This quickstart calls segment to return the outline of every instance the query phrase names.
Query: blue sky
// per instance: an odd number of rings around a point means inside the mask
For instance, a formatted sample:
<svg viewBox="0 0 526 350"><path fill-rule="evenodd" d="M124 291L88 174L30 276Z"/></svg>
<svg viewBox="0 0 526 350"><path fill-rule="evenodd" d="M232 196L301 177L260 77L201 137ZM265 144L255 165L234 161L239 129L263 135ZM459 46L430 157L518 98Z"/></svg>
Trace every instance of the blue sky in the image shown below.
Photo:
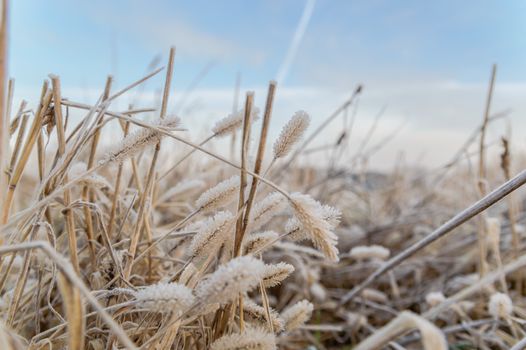
<svg viewBox="0 0 526 350"><path fill-rule="evenodd" d="M475 126L480 117L491 64L498 63L498 84L502 84L502 97L495 107L512 109L517 120L526 109L520 95L526 90L526 1L344 1L318 0L288 75L277 91L284 94L280 105L284 115L296 109L312 109L315 122L334 109L357 83L364 83L363 112L364 123L384 105L388 105L385 124L409 120L409 126L423 135L431 130L449 132L454 144L460 142L461 134ZM82 91L100 90L107 74L113 74L118 84L123 85L143 75L153 58L160 55L164 63L170 44L176 46L175 91L184 91L206 66L210 68L195 92L197 100L201 92L202 119L208 122L212 114L227 113L232 100L222 103L220 97L231 96L237 72L241 73L242 89L262 89L269 80L275 78L284 59L306 3L302 1L226 1L52 0L17 0L11 2L10 72L16 79L18 93L36 91L48 73L61 75L65 92L69 88L82 98ZM459 123L458 129L450 130L452 120Z"/></svg>
<svg viewBox="0 0 526 350"><path fill-rule="evenodd" d="M18 0L12 2L11 33L11 71L22 84L33 84L52 70L77 84L99 85L106 73L128 76L141 74L154 55L166 53L170 43L178 47L178 81L182 84L190 82L198 71L211 61L217 63L205 83L211 86L232 86L236 72L240 71L248 84L261 84L275 77L302 13L305 1L140 1L136 0L96 1L52 0L44 1ZM293 85L322 83L330 85L339 80L333 73L372 79L447 77L471 81L485 80L490 63L497 62L502 66L499 76L505 80L520 81L526 79L526 46L524 40L526 33L526 3L521 1L342 1L318 0L287 83ZM331 70L324 78L324 70Z"/></svg>

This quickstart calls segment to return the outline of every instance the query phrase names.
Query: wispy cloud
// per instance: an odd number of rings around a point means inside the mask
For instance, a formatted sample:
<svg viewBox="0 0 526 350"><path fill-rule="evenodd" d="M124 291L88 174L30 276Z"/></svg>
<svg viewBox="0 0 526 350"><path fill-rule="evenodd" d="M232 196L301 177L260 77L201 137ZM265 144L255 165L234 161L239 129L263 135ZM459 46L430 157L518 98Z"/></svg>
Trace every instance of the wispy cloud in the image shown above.
<svg viewBox="0 0 526 350"><path fill-rule="evenodd" d="M96 22L110 24L117 31L139 41L146 49L155 50L176 45L180 54L189 57L198 57L208 60L214 59L226 61L236 58L255 64L261 63L265 55L259 50L248 43L241 44L233 40L215 33L209 28L197 25L186 20L184 14L168 7L154 6L150 3L142 1L132 0L126 3L125 11L120 7L106 1L94 0L99 3L107 11L99 11L97 6L90 6L89 14Z"/></svg>

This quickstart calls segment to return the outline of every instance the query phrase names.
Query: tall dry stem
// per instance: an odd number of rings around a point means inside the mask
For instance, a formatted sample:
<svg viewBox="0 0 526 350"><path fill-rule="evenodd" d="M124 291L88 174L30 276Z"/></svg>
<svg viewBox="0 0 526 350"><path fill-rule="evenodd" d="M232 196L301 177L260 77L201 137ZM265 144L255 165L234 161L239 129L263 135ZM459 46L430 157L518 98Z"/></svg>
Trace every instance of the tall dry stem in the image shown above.
<svg viewBox="0 0 526 350"><path fill-rule="evenodd" d="M7 63L8 51L8 31L8 18L9 4L8 0L2 0L0 3L1 8L0 9L0 204L0 211L4 205L8 182L8 176L6 171L9 165L7 162L9 158L9 119L10 117L7 112L6 102L6 83L8 71Z"/></svg>

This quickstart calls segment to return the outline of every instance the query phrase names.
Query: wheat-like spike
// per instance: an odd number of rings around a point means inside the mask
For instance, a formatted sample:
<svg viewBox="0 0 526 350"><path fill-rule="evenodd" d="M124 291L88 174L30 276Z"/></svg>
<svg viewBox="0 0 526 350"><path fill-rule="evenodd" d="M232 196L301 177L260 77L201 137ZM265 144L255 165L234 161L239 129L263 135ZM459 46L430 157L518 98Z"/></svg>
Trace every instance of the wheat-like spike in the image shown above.
<svg viewBox="0 0 526 350"><path fill-rule="evenodd" d="M370 246L357 246L352 248L350 252L350 257L355 258L353 259L359 260L374 259L383 261L387 259L390 255L390 250L382 246L378 245L372 245Z"/></svg>
<svg viewBox="0 0 526 350"><path fill-rule="evenodd" d="M295 215L301 225L302 229L309 235L309 239L313 242L314 246L318 249L330 260L335 262L339 261L337 245L338 238L334 232L331 232L334 228L331 222L324 218L324 213L327 209L311 197L300 193L292 193L290 203L295 212Z"/></svg>
<svg viewBox="0 0 526 350"><path fill-rule="evenodd" d="M274 335L262 329L256 328L247 328L243 333L235 333L221 337L215 341L210 346L211 350L276 350L276 341Z"/></svg>
<svg viewBox="0 0 526 350"><path fill-rule="evenodd" d="M274 151L274 158L276 159L284 157L290 152L292 148L302 137L304 133L308 127L310 122L310 117L305 111L301 111L301 110L296 112L286 125L283 128L277 140L275 141L273 149Z"/></svg>
<svg viewBox="0 0 526 350"><path fill-rule="evenodd" d="M252 234L246 238L243 244L244 246L244 253L249 254L259 250L261 248L265 247L272 242L278 239L279 234L273 231L263 231L265 232L256 233Z"/></svg>
<svg viewBox="0 0 526 350"><path fill-rule="evenodd" d="M206 257L217 252L228 236L229 228L232 227L233 219L233 215L227 211L220 211L213 218L209 218L200 226L198 231L190 243L189 252L190 257L194 257L201 256Z"/></svg>
<svg viewBox="0 0 526 350"><path fill-rule="evenodd" d="M201 281L196 288L196 294L198 302L206 304L216 303L225 304L235 299L241 294L248 292L252 290L259 285L264 275L265 269L265 265L262 261L250 256L242 256L231 260L227 263L221 266L207 278Z"/></svg>
<svg viewBox="0 0 526 350"><path fill-rule="evenodd" d="M158 143L164 135L157 130L149 128L142 128L134 132L125 137L118 145L108 152L102 159L99 164L105 164L111 162L115 162L119 163L139 152L146 147ZM159 119L152 123L154 126L173 129L177 127L180 123L180 119L177 117L168 117L163 119Z"/></svg>
<svg viewBox="0 0 526 350"><path fill-rule="evenodd" d="M242 126L245 113L243 109L226 117L220 120L216 123L212 129L212 131L216 137L220 137L228 135L234 132ZM255 107L251 108L251 122L257 121L259 114L259 109Z"/></svg>
<svg viewBox="0 0 526 350"><path fill-rule="evenodd" d="M288 332L295 330L302 326L311 318L314 307L312 303L307 300L302 300L287 309L282 313L282 317L285 323L285 330Z"/></svg>
<svg viewBox="0 0 526 350"><path fill-rule="evenodd" d="M299 241L311 239L309 233L303 229L301 224L297 218L293 217L286 222L285 229L287 239L294 241ZM321 217L326 221L329 226L332 231L339 225L341 216L341 212L339 209L332 207L328 205L322 205L320 210L321 212Z"/></svg>
<svg viewBox="0 0 526 350"><path fill-rule="evenodd" d="M246 318L255 322L258 322L259 325L264 326L267 324L267 311L264 307L257 304L250 299L246 299L244 302L243 308ZM270 308L270 320L272 324L275 333L278 333L284 330L284 323L279 314L274 309Z"/></svg>
<svg viewBox="0 0 526 350"><path fill-rule="evenodd" d="M250 230L258 230L267 223L275 216L285 209L286 205L285 198L281 194L277 192L273 192L265 197L264 199L254 205L253 212L250 225Z"/></svg>
<svg viewBox="0 0 526 350"><path fill-rule="evenodd" d="M294 266L283 262L276 264L265 264L265 270L263 280L263 284L265 288L270 288L278 285L284 280L292 273L295 271Z"/></svg>
<svg viewBox="0 0 526 350"><path fill-rule="evenodd" d="M215 186L209 189L202 194L197 200L195 204L198 209L204 211L213 211L217 209L225 206L231 203L235 198L235 196L238 192L240 184L240 179L238 175L237 175L230 178L219 183Z"/></svg>
<svg viewBox="0 0 526 350"><path fill-rule="evenodd" d="M491 316L497 319L506 319L510 317L513 311L513 304L511 298L507 294L501 293L494 293L490 298L488 305L488 310Z"/></svg>
<svg viewBox="0 0 526 350"><path fill-rule="evenodd" d="M158 283L160 284L151 285L134 292L133 294L138 307L146 309L152 312L163 313L167 313L174 312L180 315L194 303L195 298L190 288L178 283Z"/></svg>

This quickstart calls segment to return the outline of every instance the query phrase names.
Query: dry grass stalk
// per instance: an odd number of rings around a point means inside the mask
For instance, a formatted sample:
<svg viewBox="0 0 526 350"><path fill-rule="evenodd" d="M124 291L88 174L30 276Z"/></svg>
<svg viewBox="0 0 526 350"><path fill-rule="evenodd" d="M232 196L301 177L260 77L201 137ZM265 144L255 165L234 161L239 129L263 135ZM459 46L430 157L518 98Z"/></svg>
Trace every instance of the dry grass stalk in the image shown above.
<svg viewBox="0 0 526 350"><path fill-rule="evenodd" d="M518 258L519 254L520 239L520 235L517 229L517 225L516 212L517 211L515 199L512 192L508 197L508 216L510 224L510 228L512 236L512 255L514 259ZM501 155L501 161L500 165L503 172L506 181L509 181L511 177L511 162L510 141L503 136L501 140L503 148L503 151ZM523 279L520 275L516 277L516 290L522 293Z"/></svg>
<svg viewBox="0 0 526 350"><path fill-rule="evenodd" d="M2 208L2 217L0 222L3 224L7 223L15 191L18 183L22 176L22 174L27 163L40 131L42 121L45 111L48 107L51 100L51 93L48 89L48 84L46 81L43 85L42 90L40 104L33 120L30 130L23 147L22 152L10 180L6 196Z"/></svg>
<svg viewBox="0 0 526 350"><path fill-rule="evenodd" d="M249 92L246 97L245 108L245 114L243 122L243 129L241 147L241 156L240 179L238 206L238 212L241 212L245 204L245 190L247 183L247 174L246 169L248 153L248 143L250 138L251 124L252 123L251 116L251 111L253 107L253 102L254 96L253 92ZM238 256L242 242L243 236L243 215L240 215L237 220L236 225L234 243L234 257Z"/></svg>
<svg viewBox="0 0 526 350"><path fill-rule="evenodd" d="M80 349L84 348L85 334L85 328L84 309L79 290L73 287L70 281L61 275L59 275L59 285L62 296L64 300L65 307L68 324L68 349Z"/></svg>
<svg viewBox="0 0 526 350"><path fill-rule="evenodd" d="M0 255L8 253L24 251L29 251L35 249L41 249L56 265L56 266L64 275L84 296L87 300L97 311L114 333L125 346L131 349L137 349L122 329L103 308L82 281L77 275L73 266L63 257L59 254L46 242L38 241L23 243L17 245L13 245L0 247Z"/></svg>
<svg viewBox="0 0 526 350"><path fill-rule="evenodd" d="M370 350L379 349L396 337L405 332L412 329L418 329L421 334L423 348L426 350L447 350L448 348L446 340L442 332L435 326L428 321L408 311L405 311L400 314L386 326L378 330L357 346L355 350Z"/></svg>
<svg viewBox="0 0 526 350"><path fill-rule="evenodd" d="M323 147L332 155L326 164L294 163L301 154L314 154L306 148L318 133L350 106L361 87L304 142L297 145L308 124L307 112L297 112L274 143L274 154L265 155L276 84L270 83L260 132L256 135L254 155L248 146L257 111L250 93L241 112L234 108L231 115L214 126L210 135L197 144L176 132L179 120L167 116L175 50L171 50L156 122L146 122L142 115L154 117L152 107L115 110L113 103L127 91L154 76L158 70L111 94L109 80L97 103L88 106L62 97L59 78L51 75L52 90L45 83L36 112L22 103L9 127L14 151L8 156L9 209L2 211L2 236L9 244L0 247L0 255L11 255L0 267L0 313L10 328L0 330L31 348L59 347L104 349L117 348L200 349L277 348L338 348L344 344L361 348L388 344L396 348L411 348L421 338L426 346L444 347L442 332L454 343L464 341L490 348L508 348L524 336L521 325L526 317L515 292L508 293L515 280L504 277L526 264L520 243L512 248L507 236L511 228L514 245L520 242L522 215L509 221L497 209L485 223L488 262L492 269L483 280L472 280L478 251L474 246L476 231L468 222L459 238L430 244L526 183L526 172L511 179L509 153L503 163L507 183L455 216L453 211L470 193L456 188L457 178L470 179L458 161L447 165L452 174L435 183L433 173L414 175L399 164L393 174L370 174L365 166L377 146L365 147L379 120L375 120L357 155L341 168L337 161L347 150L342 139ZM240 164L204 146L213 139L232 135L243 127ZM122 128L124 136L121 144L99 156L103 136L112 126ZM394 337L414 328L416 321L421 327L420 336L413 332L393 341ZM274 161L293 153L280 169L272 169ZM493 117L487 116L479 132L485 132ZM483 176L490 184L495 175L489 169ZM401 311L428 310L418 317ZM270 169L279 171L272 182L266 175ZM160 143L166 137L176 141L175 145ZM500 280L500 295L491 284ZM181 143L191 150L178 153ZM81 119L69 113L86 113ZM518 252L508 262L510 250ZM436 326L420 319L436 320ZM262 173L264 161L271 163ZM453 219L440 226L450 214ZM350 129L345 119L344 133ZM35 171L29 168L35 158Z"/></svg>
<svg viewBox="0 0 526 350"><path fill-rule="evenodd" d="M254 168L254 173L259 175L261 170L266 145L266 141L272 113L273 102L276 88L276 82L272 80L269 84L265 109L261 130ZM255 199L258 182L258 178L252 178L249 195L243 216L241 231L235 242L234 249L234 255L237 256L240 254L242 242L249 224L252 206Z"/></svg>
<svg viewBox="0 0 526 350"><path fill-rule="evenodd" d="M491 104L495 81L497 65L493 64L486 102L483 121L481 129L479 148L479 162L478 187L481 198L487 193L485 149L485 139L486 131L489 119ZM485 229L485 213L482 213L479 220L479 272L482 278L487 272L487 264L486 260L487 250L485 239L486 234Z"/></svg>
<svg viewBox="0 0 526 350"><path fill-rule="evenodd" d="M95 270L96 264L94 241L94 232L92 214L89 206L84 206L84 214L86 225L86 232L88 240L88 245L90 250L92 265L92 269ZM101 131L99 128L103 122L103 116L100 116L96 125L97 129L92 139L88 159L86 170L92 169L95 165L95 159ZM82 190L82 199L87 202L94 202L95 200L89 186L85 185ZM111 76L107 78L102 100L103 103L109 96L113 78Z"/></svg>
<svg viewBox="0 0 526 350"><path fill-rule="evenodd" d="M62 113L62 107L61 103L62 99L61 94L60 79L56 76L52 76L53 99L55 115L55 120L57 128L58 148L58 158L64 157L66 147L65 128ZM64 214L66 217L66 223L69 246L69 250L71 261L77 272L79 275L81 273L78 258L77 235L76 233L73 212L69 207L71 203L71 192L69 188L64 191L64 203L65 209ZM95 251L93 246L89 242L92 261L92 266L96 265L95 258ZM68 182L68 176L64 175L64 182ZM91 243L92 242L94 237L87 236Z"/></svg>
<svg viewBox="0 0 526 350"><path fill-rule="evenodd" d="M2 0L0 11L0 201L3 205L0 205L0 210L2 210L6 199L5 198L8 181L6 170L8 170L9 148L9 121L10 115L7 113L8 109L6 97L6 84L8 73L7 63L8 51L8 18L9 4L8 0Z"/></svg>
<svg viewBox="0 0 526 350"><path fill-rule="evenodd" d="M133 258L135 258L138 243L145 220L146 204L150 197L150 194L152 190L155 169L160 149L160 140L158 134L155 132L149 136L145 136L148 144L151 140L155 140L155 146L146 181L143 193L139 202L138 220L133 233L128 250L128 254L132 258L128 260L124 269L124 277L125 279L129 278L132 271L133 263ZM173 46L170 50L166 75L163 97L161 104L160 117L161 121L163 121L166 115L173 71L173 67L175 54L175 49ZM176 118L172 123L178 124L178 119ZM153 132L151 129L146 132Z"/></svg>

